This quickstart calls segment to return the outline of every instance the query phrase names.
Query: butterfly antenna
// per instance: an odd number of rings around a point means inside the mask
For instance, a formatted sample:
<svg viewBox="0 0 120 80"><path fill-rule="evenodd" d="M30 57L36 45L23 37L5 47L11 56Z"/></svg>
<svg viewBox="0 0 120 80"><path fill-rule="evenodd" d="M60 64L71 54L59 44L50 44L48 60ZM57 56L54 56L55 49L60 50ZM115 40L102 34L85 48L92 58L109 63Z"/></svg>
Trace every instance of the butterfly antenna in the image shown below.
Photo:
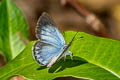
<svg viewBox="0 0 120 80"><path fill-rule="evenodd" d="M69 44L67 45L70 46L71 45L75 38L78 32L76 32L76 33Z"/></svg>

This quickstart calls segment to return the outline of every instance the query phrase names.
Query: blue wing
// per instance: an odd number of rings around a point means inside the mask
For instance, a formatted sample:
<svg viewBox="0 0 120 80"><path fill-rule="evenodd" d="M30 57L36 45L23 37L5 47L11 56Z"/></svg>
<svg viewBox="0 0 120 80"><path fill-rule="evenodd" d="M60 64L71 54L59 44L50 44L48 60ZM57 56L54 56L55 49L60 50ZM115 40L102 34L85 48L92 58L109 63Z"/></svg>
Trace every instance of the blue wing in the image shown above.
<svg viewBox="0 0 120 80"><path fill-rule="evenodd" d="M43 13L39 20L38 21L36 29L36 37L41 41L37 41L34 46L33 49L33 54L36 61L40 64L44 65L48 65L51 66L59 57L61 53L62 55L63 50L64 50L63 48L65 47L65 43L64 39L62 35L58 30L55 24L47 13ZM54 59L55 58L57 59Z"/></svg>
<svg viewBox="0 0 120 80"><path fill-rule="evenodd" d="M45 66L49 64L49 63L53 58L54 57L62 53L63 49L62 48L58 48L50 44L39 41L37 41L34 45L33 50L33 54L36 61L40 64L44 65Z"/></svg>
<svg viewBox="0 0 120 80"><path fill-rule="evenodd" d="M62 35L58 30L56 27L55 23L53 21L47 13L43 13L39 20L38 21L36 31L36 36L39 40L40 39L41 42L49 43L50 44L60 47L64 45L65 45L65 43L64 39Z"/></svg>

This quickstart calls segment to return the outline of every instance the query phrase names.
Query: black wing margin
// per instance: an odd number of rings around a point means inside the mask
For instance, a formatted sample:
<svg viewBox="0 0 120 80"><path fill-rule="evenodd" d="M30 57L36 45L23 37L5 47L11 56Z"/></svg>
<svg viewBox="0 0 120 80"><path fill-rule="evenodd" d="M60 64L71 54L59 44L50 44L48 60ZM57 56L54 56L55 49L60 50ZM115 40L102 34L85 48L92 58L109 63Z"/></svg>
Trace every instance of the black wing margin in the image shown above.
<svg viewBox="0 0 120 80"><path fill-rule="evenodd" d="M37 23L37 24L36 28L37 26L36 31L36 37L39 39L41 39L40 35L41 36L41 34L40 34L43 26L46 27L48 26L46 25L49 25L53 27L56 27L56 25L50 16L45 12L43 12L39 19ZM51 31L53 31L52 29Z"/></svg>

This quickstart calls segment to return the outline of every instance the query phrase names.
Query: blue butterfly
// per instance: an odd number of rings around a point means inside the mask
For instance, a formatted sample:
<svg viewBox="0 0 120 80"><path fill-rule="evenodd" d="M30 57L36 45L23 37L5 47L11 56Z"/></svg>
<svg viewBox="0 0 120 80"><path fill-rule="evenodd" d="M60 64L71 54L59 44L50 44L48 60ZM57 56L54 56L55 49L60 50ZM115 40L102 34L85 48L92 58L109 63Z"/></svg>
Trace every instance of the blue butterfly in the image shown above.
<svg viewBox="0 0 120 80"><path fill-rule="evenodd" d="M48 14L44 12L40 17L37 24L36 29L36 36L38 40L34 45L33 48L33 56L34 58L37 62L38 63L44 66L46 66L50 68L53 64L64 56L66 57L66 55L70 55L72 58L72 54L69 50L71 44L73 40L67 45L66 46L65 41L62 35L57 28L54 22Z"/></svg>

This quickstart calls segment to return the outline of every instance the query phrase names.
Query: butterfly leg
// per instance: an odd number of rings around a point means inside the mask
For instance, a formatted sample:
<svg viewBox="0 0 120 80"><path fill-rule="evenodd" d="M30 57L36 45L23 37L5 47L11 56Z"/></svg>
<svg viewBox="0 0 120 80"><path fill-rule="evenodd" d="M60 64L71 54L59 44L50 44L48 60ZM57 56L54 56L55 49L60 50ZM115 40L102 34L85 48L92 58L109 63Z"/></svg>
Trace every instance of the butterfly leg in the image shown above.
<svg viewBox="0 0 120 80"><path fill-rule="evenodd" d="M65 60L67 55L70 55L71 59L72 60L73 60L71 51L68 51L68 52L64 54L64 62Z"/></svg>
<svg viewBox="0 0 120 80"><path fill-rule="evenodd" d="M73 59L73 57L71 51L69 51L69 54L71 58L72 61Z"/></svg>
<svg viewBox="0 0 120 80"><path fill-rule="evenodd" d="M64 62L66 58L66 56L67 54L64 54Z"/></svg>

